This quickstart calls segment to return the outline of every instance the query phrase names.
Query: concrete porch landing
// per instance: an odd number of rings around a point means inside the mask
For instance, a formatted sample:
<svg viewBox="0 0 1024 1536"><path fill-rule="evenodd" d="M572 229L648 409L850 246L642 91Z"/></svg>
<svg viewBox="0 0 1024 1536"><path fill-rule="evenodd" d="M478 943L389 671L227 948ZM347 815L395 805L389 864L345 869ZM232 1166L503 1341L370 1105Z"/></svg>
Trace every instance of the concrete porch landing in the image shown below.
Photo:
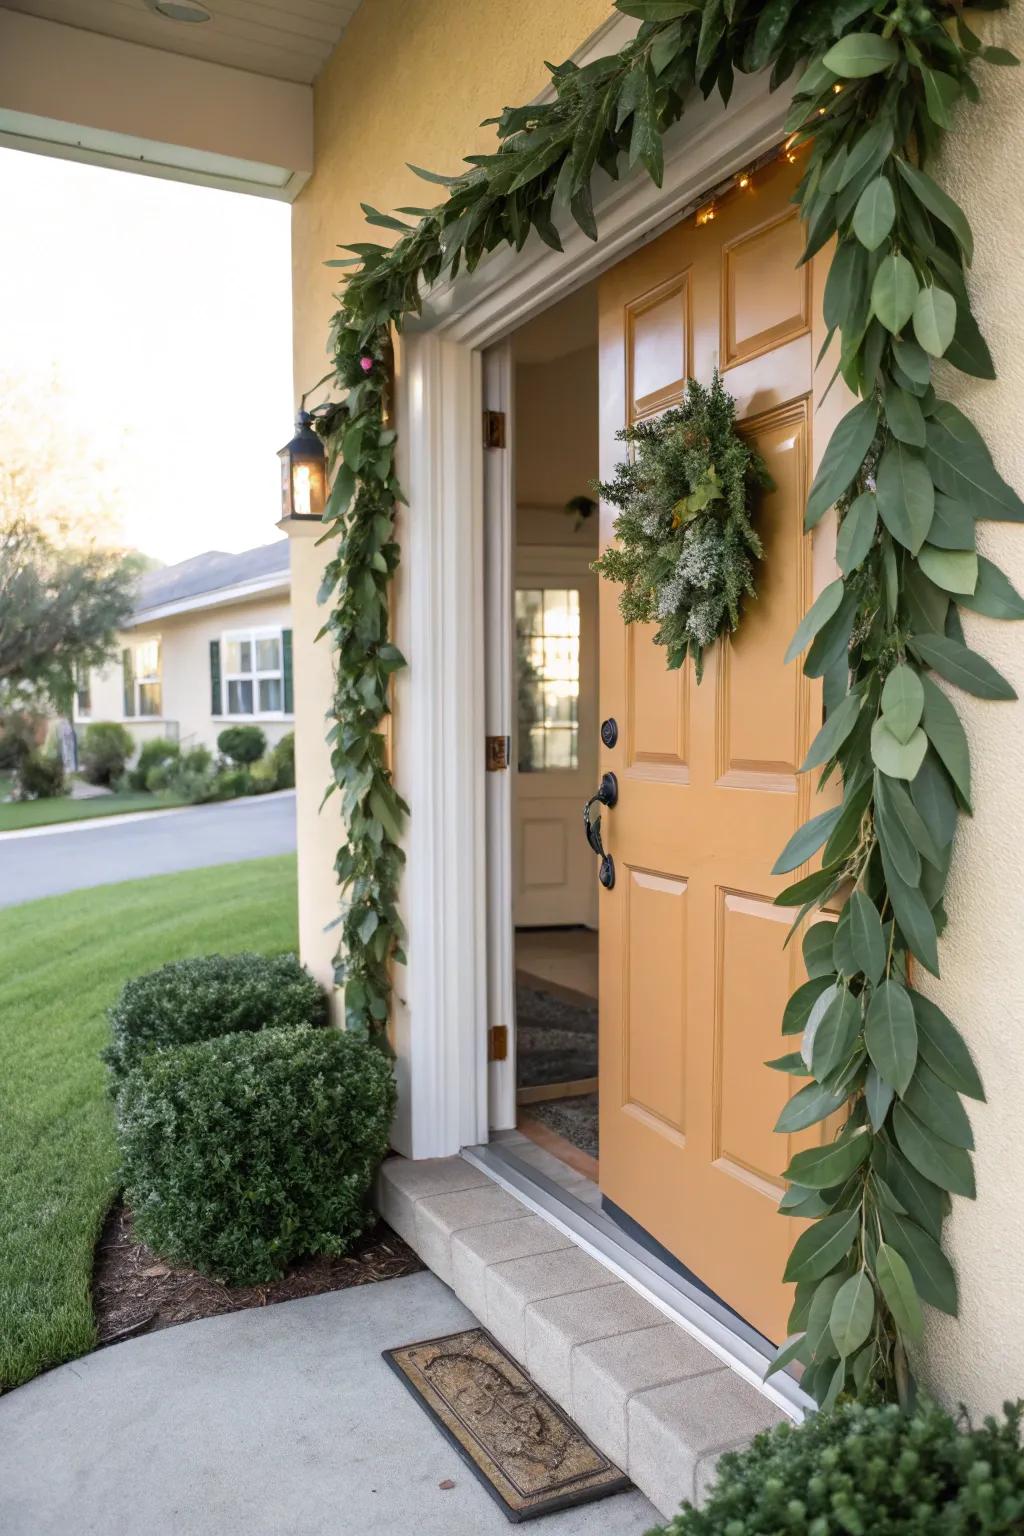
<svg viewBox="0 0 1024 1536"><path fill-rule="evenodd" d="M384 1361L380 1350L471 1326L470 1314L433 1275L421 1274L178 1326L109 1348L68 1364L0 1398L0 1531L6 1536L352 1536L503 1536L510 1528L503 1514ZM544 1518L537 1536L642 1536L658 1517L640 1493L630 1492Z"/></svg>
<svg viewBox="0 0 1024 1536"><path fill-rule="evenodd" d="M723 1451L745 1445L757 1431L783 1420L784 1414L716 1356L558 1230L461 1157L412 1162L395 1157L384 1163L377 1192L381 1214L496 1338L666 1517L673 1514L684 1499L701 1503Z"/></svg>

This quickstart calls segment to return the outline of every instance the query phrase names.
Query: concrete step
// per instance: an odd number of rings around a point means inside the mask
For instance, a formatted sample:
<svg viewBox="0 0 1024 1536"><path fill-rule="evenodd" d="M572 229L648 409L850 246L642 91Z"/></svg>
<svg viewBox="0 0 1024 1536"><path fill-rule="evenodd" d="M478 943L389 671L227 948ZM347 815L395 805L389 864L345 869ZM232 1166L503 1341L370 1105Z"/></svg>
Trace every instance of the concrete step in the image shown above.
<svg viewBox="0 0 1024 1536"><path fill-rule="evenodd" d="M699 1506L711 1483L719 1455L747 1443L756 1432L782 1420L782 1412L724 1362L556 1228L461 1157L413 1162L395 1156L384 1163L377 1188L380 1213L605 1454L617 1463L666 1518L687 1498Z"/></svg>

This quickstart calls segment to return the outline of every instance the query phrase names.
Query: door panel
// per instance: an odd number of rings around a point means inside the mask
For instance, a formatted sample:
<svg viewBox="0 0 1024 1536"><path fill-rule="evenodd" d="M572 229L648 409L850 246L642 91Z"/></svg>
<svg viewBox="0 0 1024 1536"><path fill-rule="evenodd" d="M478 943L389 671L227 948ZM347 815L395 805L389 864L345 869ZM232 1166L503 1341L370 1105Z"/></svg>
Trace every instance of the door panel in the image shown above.
<svg viewBox="0 0 1024 1536"><path fill-rule="evenodd" d="M600 288L601 476L608 480L624 448L614 435L623 426L681 399L685 364L706 384L719 362L742 425L765 457L777 487L762 500L758 524L767 553L738 637L707 654L703 683L697 686L691 664L672 674L650 628L623 626L611 584L601 589L601 712L623 725L616 748L602 751L600 767L619 776L619 801L604 817L605 842L616 863L616 886L601 893L601 1184L604 1192L764 1334L781 1339L790 1300L779 1278L799 1224L776 1214L787 1141L771 1131L780 1109L802 1081L767 1070L763 1063L793 1047L779 1033L785 1000L804 975L798 944L783 947L790 915L772 904L787 880L770 874L778 851L811 810L812 784L797 772L821 716L820 686L782 662L786 646L817 586L830 578L830 557L820 558L801 525L812 470L815 392L811 331L815 265L797 269L802 235L790 199L797 172L782 163L758 173L756 190L727 199L711 224L681 224L605 275ZM792 1139L791 1150L824 1139L818 1127ZM602 546L612 537L613 508L602 506Z"/></svg>

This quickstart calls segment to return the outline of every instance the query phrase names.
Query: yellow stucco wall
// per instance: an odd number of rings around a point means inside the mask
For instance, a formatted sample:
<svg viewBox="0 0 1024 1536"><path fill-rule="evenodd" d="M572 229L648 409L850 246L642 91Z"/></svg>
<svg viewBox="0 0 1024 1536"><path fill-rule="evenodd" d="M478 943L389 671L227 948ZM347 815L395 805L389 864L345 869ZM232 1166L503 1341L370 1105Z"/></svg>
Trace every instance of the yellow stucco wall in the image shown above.
<svg viewBox="0 0 1024 1536"><path fill-rule="evenodd" d="M315 86L315 172L293 208L293 277L295 388L298 396L325 373L327 325L335 307L336 270L323 267L339 243L368 238L359 205L362 200L384 209L432 203L436 190L406 169L407 161L441 172L458 171L463 155L493 146L495 130L478 125L505 105L529 100L542 89L548 76L542 61L558 62L571 54L612 13L609 0L472 0L364 0ZM323 931L338 909L332 859L340 836L335 798L319 809L330 774L324 720L331 694L328 643L319 642L313 662L301 662L322 619L314 604L325 555L299 533L292 542L293 608L295 624L300 935L303 956L321 980L328 982L337 934ZM388 239L386 232L374 231L369 238Z"/></svg>
<svg viewBox="0 0 1024 1536"><path fill-rule="evenodd" d="M976 1414L1024 1393L1024 1325L1021 1314L1024 1243L1024 948L1024 702L991 704L957 693L956 702L969 736L973 764L975 816L961 819L947 904L951 921L940 944L941 982L927 981L927 989L966 1033L989 1092L987 1104L969 1106L977 1142L977 1202L956 1199L946 1238L960 1278L961 1319L929 1318L926 1368L947 1401L963 1399ZM965 209L975 232L976 254L969 282L975 312L992 351L998 375L996 382L973 381L947 368L938 385L981 429L1004 476L1024 495L1024 267L1024 205L1019 192L1020 148L1024 135L1024 83L1019 70L979 66L982 104L959 109L955 131L936 175ZM1024 623L1005 623L964 614L966 640L990 659L1024 697ZM1024 593L1024 526L984 522L979 529L979 549L1001 566ZM976 29L1024 57L1024 14L1015 6L1006 16L976 17Z"/></svg>

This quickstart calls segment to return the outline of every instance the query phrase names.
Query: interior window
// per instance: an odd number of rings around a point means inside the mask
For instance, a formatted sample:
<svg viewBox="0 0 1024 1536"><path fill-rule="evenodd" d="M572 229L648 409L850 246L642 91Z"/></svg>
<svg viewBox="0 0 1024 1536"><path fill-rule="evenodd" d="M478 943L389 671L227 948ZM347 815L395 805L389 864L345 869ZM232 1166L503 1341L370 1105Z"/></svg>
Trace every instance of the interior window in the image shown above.
<svg viewBox="0 0 1024 1536"><path fill-rule="evenodd" d="M520 772L571 770L578 768L578 712L580 685L580 610L578 589L526 587L516 590L518 765Z"/></svg>

